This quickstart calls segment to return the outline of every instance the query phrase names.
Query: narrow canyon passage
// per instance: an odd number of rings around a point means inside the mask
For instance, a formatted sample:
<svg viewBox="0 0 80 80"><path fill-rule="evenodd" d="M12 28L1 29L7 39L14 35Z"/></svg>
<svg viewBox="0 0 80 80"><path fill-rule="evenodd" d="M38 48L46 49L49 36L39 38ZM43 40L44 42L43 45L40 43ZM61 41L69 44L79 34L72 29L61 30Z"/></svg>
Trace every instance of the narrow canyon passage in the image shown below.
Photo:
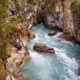
<svg viewBox="0 0 80 80"><path fill-rule="evenodd" d="M27 43L29 49L30 55L30 59L27 61L26 62L20 69L20 72L24 74L27 77L31 79L29 80L80 80L80 59L79 61L80 57L79 55L80 53L80 46L69 41L67 41L58 37L58 36L63 33L61 31L57 29L53 29L45 28L43 24L38 24L34 27L33 27L31 31L34 33L35 33L36 36L37 37L31 40ZM42 42L48 45L49 46L53 47L55 51L55 54L37 53L37 52L33 50L33 45L38 42ZM57 31L57 34L53 36L48 36L47 34L51 31Z"/></svg>

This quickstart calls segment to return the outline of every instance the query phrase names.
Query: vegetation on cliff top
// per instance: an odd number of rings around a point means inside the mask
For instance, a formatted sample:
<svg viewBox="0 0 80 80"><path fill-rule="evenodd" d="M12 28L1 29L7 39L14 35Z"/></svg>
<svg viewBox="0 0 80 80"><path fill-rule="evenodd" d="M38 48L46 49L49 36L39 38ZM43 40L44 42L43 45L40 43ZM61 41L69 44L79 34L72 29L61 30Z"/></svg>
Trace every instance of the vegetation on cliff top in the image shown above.
<svg viewBox="0 0 80 80"><path fill-rule="evenodd" d="M8 48L10 44L10 34L14 32L15 31L15 27L17 24L18 23L23 21L24 20L24 16L20 15L19 14L20 10L21 10L20 6L19 6L17 0L15 0L17 3L15 4L17 9L17 12L18 16L16 15L12 17L10 17L9 13L10 13L9 9L9 5L8 0L0 0L0 74L1 72L0 76L0 80L5 80L6 74L6 67L5 67L7 59L10 55L11 54L9 49Z"/></svg>
<svg viewBox="0 0 80 80"><path fill-rule="evenodd" d="M5 67L6 61L8 57L7 50L8 45L9 41L8 43L8 38L9 32L10 34L13 30L15 25L13 23L11 24L9 19L8 12L8 0L0 0L0 80L5 80L6 75L6 71Z"/></svg>
<svg viewBox="0 0 80 80"><path fill-rule="evenodd" d="M71 6L72 12L80 12L80 1L75 1L71 3Z"/></svg>

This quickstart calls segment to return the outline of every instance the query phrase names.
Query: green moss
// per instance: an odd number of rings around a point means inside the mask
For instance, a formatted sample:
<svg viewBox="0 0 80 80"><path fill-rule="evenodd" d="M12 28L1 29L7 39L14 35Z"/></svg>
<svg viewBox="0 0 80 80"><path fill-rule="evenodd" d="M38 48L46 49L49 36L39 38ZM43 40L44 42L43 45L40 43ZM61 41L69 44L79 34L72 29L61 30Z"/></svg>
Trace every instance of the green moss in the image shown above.
<svg viewBox="0 0 80 80"><path fill-rule="evenodd" d="M8 7L8 0L0 0L0 22L1 24L3 20L4 22L4 18L7 17L8 17L8 9L7 11Z"/></svg>
<svg viewBox="0 0 80 80"><path fill-rule="evenodd" d="M0 80L6 80L6 71L4 65L0 64Z"/></svg>
<svg viewBox="0 0 80 80"><path fill-rule="evenodd" d="M19 0L12 0L14 3L16 7L17 13L19 13L22 9L19 3Z"/></svg>
<svg viewBox="0 0 80 80"><path fill-rule="evenodd" d="M72 12L76 12L80 11L80 1L75 1L71 3L71 8Z"/></svg>
<svg viewBox="0 0 80 80"><path fill-rule="evenodd" d="M4 61L4 65L6 61L8 57L8 55L6 54L7 52L6 53L7 49L9 43L8 39L8 35L14 31L16 23L11 21L11 20L8 15L8 0L0 0L0 58Z"/></svg>
<svg viewBox="0 0 80 80"><path fill-rule="evenodd" d="M0 57L5 62L8 57L8 55L6 54L7 52L8 45L10 41L10 39L8 38L8 36L10 33L14 33L15 29L17 23L22 22L24 21L26 15L25 14L23 15L23 14L20 14L21 8L19 4L18 0L13 0L15 3L18 12L17 12L17 15L11 17L8 14L9 11L8 11L8 0L0 0ZM17 16L18 15L18 16Z"/></svg>
<svg viewBox="0 0 80 80"><path fill-rule="evenodd" d="M54 6L57 1L58 0L48 0L46 1L45 1L47 8L48 11L52 10L54 7Z"/></svg>
<svg viewBox="0 0 80 80"><path fill-rule="evenodd" d="M28 78L24 77L24 80L31 80Z"/></svg>
<svg viewBox="0 0 80 80"><path fill-rule="evenodd" d="M28 14L23 14L25 15L21 15L17 16L17 21L22 22L24 21L27 15Z"/></svg>
<svg viewBox="0 0 80 80"><path fill-rule="evenodd" d="M27 0L28 3L33 4L34 4L34 0Z"/></svg>

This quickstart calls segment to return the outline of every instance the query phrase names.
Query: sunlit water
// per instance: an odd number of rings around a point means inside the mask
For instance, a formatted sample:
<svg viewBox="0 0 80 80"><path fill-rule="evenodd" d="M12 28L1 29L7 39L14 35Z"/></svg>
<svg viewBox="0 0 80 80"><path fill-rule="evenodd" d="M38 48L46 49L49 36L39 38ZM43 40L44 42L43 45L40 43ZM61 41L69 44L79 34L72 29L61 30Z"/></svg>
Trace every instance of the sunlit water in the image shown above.
<svg viewBox="0 0 80 80"><path fill-rule="evenodd" d="M29 50L30 54L30 59L21 67L20 72L21 72L27 77L31 79L29 80L80 80L80 59L79 61L80 57L80 46L76 44L74 44L69 41L63 40L65 39L58 38L59 35L63 33L59 30L55 29L51 29L45 28L42 24L38 24L37 26L36 24L36 28L35 26L31 31L36 34L36 38L33 38L35 39L29 41L27 45L28 45ZM38 42L42 42L45 43L49 46L53 47L55 50L55 55L51 54L41 53L43 54L38 53L33 50L33 45ZM50 36L46 35L49 33L48 32L52 31L55 30L59 32L54 36Z"/></svg>

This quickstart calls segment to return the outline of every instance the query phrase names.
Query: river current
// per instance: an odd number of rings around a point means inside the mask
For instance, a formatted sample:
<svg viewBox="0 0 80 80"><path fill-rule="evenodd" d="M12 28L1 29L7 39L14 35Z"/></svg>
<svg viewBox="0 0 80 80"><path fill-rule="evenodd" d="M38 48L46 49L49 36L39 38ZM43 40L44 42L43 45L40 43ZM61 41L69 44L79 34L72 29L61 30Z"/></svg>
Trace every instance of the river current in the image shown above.
<svg viewBox="0 0 80 80"><path fill-rule="evenodd" d="M31 79L29 80L80 80L80 46L69 41L67 41L58 37L61 33L62 34L61 30L55 29L53 29L45 28L43 24L40 24L36 25L36 26L32 28L31 32L35 33L36 37L36 38L33 39L28 42L27 45L29 49L30 55L30 59L27 61L25 63L20 69L20 72L24 74L27 77ZM53 47L55 51L55 56L54 54L50 54L42 53L43 54L37 53L37 52L33 50L33 45L38 42L42 42L46 44L51 47ZM57 34L53 36L49 36L46 34L51 31L57 31Z"/></svg>

